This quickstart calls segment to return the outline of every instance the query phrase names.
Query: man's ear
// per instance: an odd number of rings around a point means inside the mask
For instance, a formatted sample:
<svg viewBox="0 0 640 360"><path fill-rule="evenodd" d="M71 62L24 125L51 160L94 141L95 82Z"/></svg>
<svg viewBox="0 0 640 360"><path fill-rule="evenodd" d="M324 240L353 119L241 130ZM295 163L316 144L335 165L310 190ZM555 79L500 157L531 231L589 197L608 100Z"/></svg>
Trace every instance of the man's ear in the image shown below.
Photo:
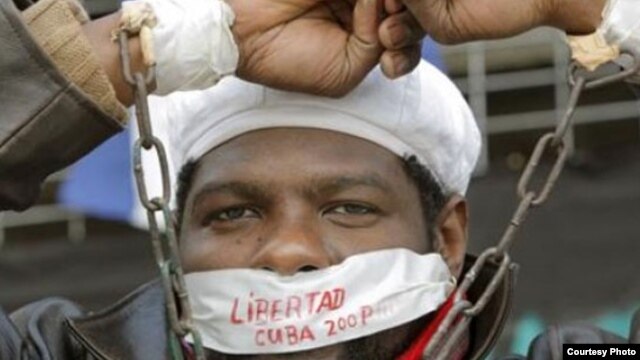
<svg viewBox="0 0 640 360"><path fill-rule="evenodd" d="M454 195L448 201L442 209L436 219L435 235L436 239L435 244L436 248L435 250L441 254L447 263L453 275L457 278L461 275L463 267L467 244L467 225L468 215L467 202L462 196Z"/></svg>

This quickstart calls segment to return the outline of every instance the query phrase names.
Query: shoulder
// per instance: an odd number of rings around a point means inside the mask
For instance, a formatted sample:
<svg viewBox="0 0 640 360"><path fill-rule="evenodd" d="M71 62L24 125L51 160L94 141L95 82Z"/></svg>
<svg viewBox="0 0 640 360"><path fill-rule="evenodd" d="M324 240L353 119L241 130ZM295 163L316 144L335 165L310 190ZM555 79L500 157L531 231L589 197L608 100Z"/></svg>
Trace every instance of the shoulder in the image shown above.
<svg viewBox="0 0 640 360"><path fill-rule="evenodd" d="M102 311L75 318L71 318L66 322L71 336L89 352L95 354L100 354L103 358L124 359L165 359L168 352L166 343L167 337L165 319L164 293L161 283L157 280L142 286L115 304Z"/></svg>
<svg viewBox="0 0 640 360"><path fill-rule="evenodd" d="M5 338L7 333L12 336L7 344L0 342L0 359L6 352L14 355L24 339L29 345L29 349L35 359L44 358L63 359L84 358L82 354L98 354L104 358L146 359L145 355L154 354L151 358L158 359L164 358L166 336L165 332L164 295L159 282L155 281L142 286L118 302L104 310L93 313L85 311L77 304L68 300L59 298L48 298L28 305L12 313L4 323L0 311L0 335Z"/></svg>

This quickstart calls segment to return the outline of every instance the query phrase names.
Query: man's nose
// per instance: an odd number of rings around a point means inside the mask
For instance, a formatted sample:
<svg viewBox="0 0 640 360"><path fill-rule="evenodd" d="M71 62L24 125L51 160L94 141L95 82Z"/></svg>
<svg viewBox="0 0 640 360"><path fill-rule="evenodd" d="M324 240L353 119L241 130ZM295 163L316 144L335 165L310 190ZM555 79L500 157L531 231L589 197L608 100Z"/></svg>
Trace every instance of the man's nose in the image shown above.
<svg viewBox="0 0 640 360"><path fill-rule="evenodd" d="M282 275L291 275L303 271L312 271L333 265L332 257L326 247L317 224L302 217L283 219L272 225L271 229L263 233L262 242L263 244L253 258L252 267L270 270Z"/></svg>

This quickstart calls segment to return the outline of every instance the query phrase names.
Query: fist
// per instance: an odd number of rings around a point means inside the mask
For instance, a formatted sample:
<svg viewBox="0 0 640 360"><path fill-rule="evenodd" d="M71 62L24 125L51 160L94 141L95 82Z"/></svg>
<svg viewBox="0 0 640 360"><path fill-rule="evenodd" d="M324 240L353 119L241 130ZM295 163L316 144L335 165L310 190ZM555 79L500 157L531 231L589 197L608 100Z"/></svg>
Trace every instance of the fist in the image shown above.
<svg viewBox="0 0 640 360"><path fill-rule="evenodd" d="M417 21L428 34L438 41L444 43L458 43L475 40L503 38L515 35L538 26L547 25L556 27L573 34L583 34L593 32L601 21L601 14L606 0L454 0L385 0L385 7L392 15L381 26L380 32L384 47L391 47L385 36L398 22L408 24ZM412 16L414 20L407 19Z"/></svg>
<svg viewBox="0 0 640 360"><path fill-rule="evenodd" d="M394 50L392 55L382 47L378 36L384 4L382 0L226 0L237 16L232 30L239 48L240 58L236 75L246 80L281 89L331 96L341 96L353 89L379 63L385 52L385 58L393 56L404 61L393 74L397 76L409 72L419 61L419 38L414 39L413 49Z"/></svg>

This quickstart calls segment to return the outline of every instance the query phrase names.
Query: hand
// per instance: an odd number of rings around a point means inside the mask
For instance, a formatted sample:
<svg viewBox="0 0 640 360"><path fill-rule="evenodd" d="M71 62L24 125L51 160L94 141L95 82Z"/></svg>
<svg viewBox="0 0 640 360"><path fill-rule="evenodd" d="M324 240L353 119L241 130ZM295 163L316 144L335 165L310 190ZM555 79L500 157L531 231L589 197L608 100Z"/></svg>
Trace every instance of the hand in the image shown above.
<svg viewBox="0 0 640 360"><path fill-rule="evenodd" d="M226 0L236 14L236 20L232 28L240 53L237 75L246 80L278 88L339 97L354 88L380 60L383 50L377 37L383 0Z"/></svg>
<svg viewBox="0 0 640 360"><path fill-rule="evenodd" d="M419 22L424 30L437 41L444 43L457 43L474 40L509 37L538 26L547 25L554 26L567 32L576 34L594 32L601 20L601 13L606 0L454 0L385 0L385 7L388 13L393 14L384 21L380 29L380 35L385 48L391 48L388 34L396 23L410 24L414 21ZM409 18L414 16L415 20Z"/></svg>

